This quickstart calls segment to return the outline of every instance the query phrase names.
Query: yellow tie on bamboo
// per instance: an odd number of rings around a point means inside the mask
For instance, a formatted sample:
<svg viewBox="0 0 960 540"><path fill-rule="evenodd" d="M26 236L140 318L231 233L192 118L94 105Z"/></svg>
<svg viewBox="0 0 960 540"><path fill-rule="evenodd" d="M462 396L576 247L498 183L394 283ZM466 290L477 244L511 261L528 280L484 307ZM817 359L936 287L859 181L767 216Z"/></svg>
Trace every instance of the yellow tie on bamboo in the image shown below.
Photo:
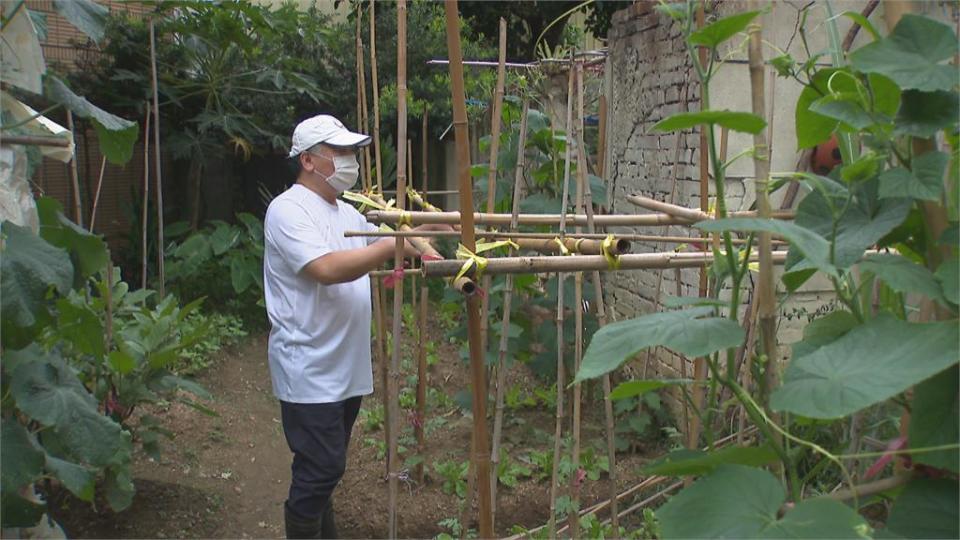
<svg viewBox="0 0 960 540"><path fill-rule="evenodd" d="M615 245L615 238L613 234L609 234L601 243L601 251L607 262L610 269L615 270L619 268L620 264L619 256L612 251Z"/></svg>

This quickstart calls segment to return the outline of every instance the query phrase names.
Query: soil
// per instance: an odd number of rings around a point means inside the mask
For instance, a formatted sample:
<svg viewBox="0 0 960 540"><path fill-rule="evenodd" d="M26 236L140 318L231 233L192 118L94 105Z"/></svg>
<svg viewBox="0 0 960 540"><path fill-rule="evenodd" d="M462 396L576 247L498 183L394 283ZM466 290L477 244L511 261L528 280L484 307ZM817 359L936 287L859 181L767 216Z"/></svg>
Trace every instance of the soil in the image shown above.
<svg viewBox="0 0 960 540"><path fill-rule="evenodd" d="M117 515L105 509L97 510L62 493L53 496L54 515L71 538L280 538L284 535L282 506L289 486L291 454L283 437L278 403L272 394L266 359L266 335L256 335L227 351L198 379L216 397L209 405L220 416L210 417L176 401L151 410L176 437L164 443L159 462L137 452L133 468L136 495L131 507ZM335 493L336 518L340 534L346 538L386 538L388 513L385 460L379 456L376 441L383 441L382 430L371 430L361 415L353 432L346 473ZM437 522L460 516L458 497L443 492L441 478L429 468L423 484L410 479L400 483L398 524L400 537L428 538L449 530ZM508 536L515 525L531 528L544 524L549 512L549 482L524 479L514 488L499 487L498 534ZM555 412L542 406L506 412L503 444L514 454L551 448ZM427 438L424 461L468 460L472 420L455 405L447 404L445 409L428 411L428 418L441 415L447 420ZM440 361L430 368L429 384L450 397L467 388L468 366L459 359L458 347L445 341L436 324L429 333L433 335ZM636 483L643 454L654 455L660 449L650 448L649 452L618 454L618 484L621 491ZM602 406L584 406L583 446L603 440ZM610 489L606 473L597 481L585 480L581 487L581 508L606 499ZM519 384L532 394L533 382L520 366L510 372L511 385ZM377 393L364 399L364 410L379 405L379 383Z"/></svg>

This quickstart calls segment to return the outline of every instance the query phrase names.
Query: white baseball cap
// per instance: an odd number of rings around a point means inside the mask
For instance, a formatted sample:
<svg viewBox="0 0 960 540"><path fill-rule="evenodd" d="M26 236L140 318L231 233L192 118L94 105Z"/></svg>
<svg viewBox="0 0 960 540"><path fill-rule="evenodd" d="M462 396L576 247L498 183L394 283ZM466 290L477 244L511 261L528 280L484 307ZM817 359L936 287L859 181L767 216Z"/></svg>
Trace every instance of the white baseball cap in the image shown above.
<svg viewBox="0 0 960 540"><path fill-rule="evenodd" d="M332 146L345 147L354 147L365 146L371 142L370 136L352 132L346 128L342 122L330 115L317 115L303 121L296 126L292 138L292 147L289 154L291 158L298 155L319 143L324 143Z"/></svg>

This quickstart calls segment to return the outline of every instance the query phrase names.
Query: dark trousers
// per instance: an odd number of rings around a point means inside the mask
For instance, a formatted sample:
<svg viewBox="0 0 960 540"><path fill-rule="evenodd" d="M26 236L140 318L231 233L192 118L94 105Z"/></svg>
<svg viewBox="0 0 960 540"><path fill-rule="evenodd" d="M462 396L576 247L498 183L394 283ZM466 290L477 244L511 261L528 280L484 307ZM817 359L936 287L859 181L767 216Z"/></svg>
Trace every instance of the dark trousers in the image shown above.
<svg viewBox="0 0 960 540"><path fill-rule="evenodd" d="M294 455L292 465L292 479L286 504L289 509L301 518L308 519L319 518L345 471L348 445L352 429L361 405L361 396L356 396L340 402L312 404L293 403L281 401L282 424L288 445Z"/></svg>

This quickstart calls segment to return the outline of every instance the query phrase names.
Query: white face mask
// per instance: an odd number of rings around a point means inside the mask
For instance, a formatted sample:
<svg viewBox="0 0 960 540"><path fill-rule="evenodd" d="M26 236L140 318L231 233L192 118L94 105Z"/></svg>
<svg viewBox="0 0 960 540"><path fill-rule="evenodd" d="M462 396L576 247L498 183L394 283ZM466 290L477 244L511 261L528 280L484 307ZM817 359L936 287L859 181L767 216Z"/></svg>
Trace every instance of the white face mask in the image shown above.
<svg viewBox="0 0 960 540"><path fill-rule="evenodd" d="M359 177L359 163L355 154L339 155L333 157L331 161L334 163L334 173L326 178L326 182L338 193L342 193L353 187L356 183ZM327 156L317 156L330 160Z"/></svg>

